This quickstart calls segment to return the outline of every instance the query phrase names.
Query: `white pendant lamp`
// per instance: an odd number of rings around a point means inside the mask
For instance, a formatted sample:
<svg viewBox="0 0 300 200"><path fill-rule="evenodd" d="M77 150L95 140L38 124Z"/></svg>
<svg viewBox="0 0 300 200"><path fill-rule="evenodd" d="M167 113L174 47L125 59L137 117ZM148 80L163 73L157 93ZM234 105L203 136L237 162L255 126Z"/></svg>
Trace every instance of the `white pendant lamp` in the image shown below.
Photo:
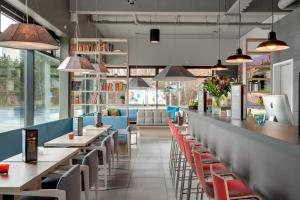
<svg viewBox="0 0 300 200"><path fill-rule="evenodd" d="M109 74L109 70L107 69L105 65L101 64L100 66L98 63L93 63L92 65L95 70L93 73L102 74Z"/></svg>
<svg viewBox="0 0 300 200"><path fill-rule="evenodd" d="M44 27L34 24L28 24L27 0L26 1L26 9L27 23L11 24L0 36L0 45L1 47L21 49L30 50L51 50L58 49L59 47L57 42Z"/></svg>
<svg viewBox="0 0 300 200"><path fill-rule="evenodd" d="M238 24L239 30L238 29L239 34L238 41L238 46L239 46L237 50L236 49L236 54L229 56L226 60L226 62L234 64L239 64L253 62L253 60L250 56L243 54L242 49L240 47L240 29L241 17L240 4L240 0L239 0L238 5L239 3L239 26Z"/></svg>
<svg viewBox="0 0 300 200"><path fill-rule="evenodd" d="M276 36L276 31L275 33L273 29L274 21L274 9L273 11L274 4L273 0L272 1L272 25L271 32L269 32L268 38L269 39L259 44L256 48L257 51L262 52L272 52L285 50L289 49L289 47L284 41L278 40Z"/></svg>
<svg viewBox="0 0 300 200"><path fill-rule="evenodd" d="M168 81L166 82L173 81L191 81L196 79L196 78L193 74L183 67L181 66L168 66L160 72L157 76L152 79L155 81Z"/></svg>
<svg viewBox="0 0 300 200"><path fill-rule="evenodd" d="M68 57L59 65L58 70L62 71L71 72L94 72L95 70L90 62L87 58L74 55L75 56Z"/></svg>

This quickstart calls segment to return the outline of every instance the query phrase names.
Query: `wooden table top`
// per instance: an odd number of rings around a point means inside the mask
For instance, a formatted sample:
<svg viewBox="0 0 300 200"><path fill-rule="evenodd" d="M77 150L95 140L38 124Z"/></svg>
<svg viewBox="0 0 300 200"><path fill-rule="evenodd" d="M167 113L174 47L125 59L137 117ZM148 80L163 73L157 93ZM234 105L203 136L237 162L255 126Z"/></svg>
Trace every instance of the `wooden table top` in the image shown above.
<svg viewBox="0 0 300 200"><path fill-rule="evenodd" d="M68 134L63 135L50 141L49 141L44 144L45 147L86 147L90 144L97 138L102 134L106 132L105 128L101 130L97 131L87 131L87 130L83 132L83 136L74 136L74 139L70 140Z"/></svg>
<svg viewBox="0 0 300 200"><path fill-rule="evenodd" d="M42 147L41 149L39 146L38 153L38 162L63 162L61 161L67 160L74 156L80 150L77 148L47 148ZM22 154L20 153L5 160L2 162L23 162L22 158Z"/></svg>
<svg viewBox="0 0 300 200"><path fill-rule="evenodd" d="M35 164L31 164L22 162L4 162L8 164L9 164L9 171L8 175L0 175L0 193L5 194L9 194L13 192L20 192L26 189L31 188L34 183L39 181L41 177L46 175L48 172L53 170L54 168L55 163L53 162L39 162Z"/></svg>
<svg viewBox="0 0 300 200"><path fill-rule="evenodd" d="M42 177L46 175L62 164L69 160L72 156L76 154L79 150L78 148L44 148L43 153L39 151L38 158L38 162L34 164L28 163L23 162L21 154L14 156L3 161L3 163L9 164L9 171L8 175L0 175L0 193L5 194L17 193L22 191L26 189L31 189L35 187L34 183L35 184L39 183Z"/></svg>
<svg viewBox="0 0 300 200"><path fill-rule="evenodd" d="M112 128L112 125L104 125L100 127L96 127L92 125L88 125L83 128L83 129L88 131L93 130L103 130L107 131Z"/></svg>

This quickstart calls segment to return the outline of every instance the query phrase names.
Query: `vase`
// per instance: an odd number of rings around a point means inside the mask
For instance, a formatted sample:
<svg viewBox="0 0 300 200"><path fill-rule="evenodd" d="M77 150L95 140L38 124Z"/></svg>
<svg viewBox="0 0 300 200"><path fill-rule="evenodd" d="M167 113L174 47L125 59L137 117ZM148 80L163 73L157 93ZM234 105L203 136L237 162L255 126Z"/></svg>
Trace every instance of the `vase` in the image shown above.
<svg viewBox="0 0 300 200"><path fill-rule="evenodd" d="M221 97L214 97L213 95L212 100L212 114L217 115L221 115L222 100Z"/></svg>

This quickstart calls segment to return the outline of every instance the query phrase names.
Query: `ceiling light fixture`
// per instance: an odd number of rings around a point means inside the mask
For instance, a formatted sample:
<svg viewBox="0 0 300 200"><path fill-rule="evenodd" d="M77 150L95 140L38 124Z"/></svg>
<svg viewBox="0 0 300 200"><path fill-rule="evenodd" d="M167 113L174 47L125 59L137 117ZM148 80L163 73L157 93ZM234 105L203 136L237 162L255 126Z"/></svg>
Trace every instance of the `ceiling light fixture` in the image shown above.
<svg viewBox="0 0 300 200"><path fill-rule="evenodd" d="M59 65L58 70L62 71L71 72L94 72L95 70L90 62L87 58L74 55L75 56L68 57Z"/></svg>
<svg viewBox="0 0 300 200"><path fill-rule="evenodd" d="M155 44L158 43L159 43L160 39L160 30L158 29L151 29L150 32L150 42Z"/></svg>
<svg viewBox="0 0 300 200"><path fill-rule="evenodd" d="M218 57L219 55L218 59L219 58L216 65L215 64L212 68L213 71L219 71L228 70L228 68L222 64L220 53L221 47L221 32L220 17L220 0L219 1L219 6L218 21L218 26L219 30L218 35L218 43L219 47L218 48Z"/></svg>
<svg viewBox="0 0 300 200"><path fill-rule="evenodd" d="M276 36L276 31L275 33L273 29L274 23L274 9L273 11L274 4L273 0L272 1L272 26L271 31L270 31L268 36L268 40L265 41L259 44L256 48L257 51L262 52L272 52L285 50L290 48L289 47L284 41L278 40Z"/></svg>
<svg viewBox="0 0 300 200"><path fill-rule="evenodd" d="M135 77L137 78L132 78L129 83L129 88L134 89L146 89L151 87L149 85L143 78L139 77Z"/></svg>
<svg viewBox="0 0 300 200"><path fill-rule="evenodd" d="M248 63L253 61L253 59L249 56L242 53L242 49L240 47L240 31L241 17L240 4L240 0L238 1L239 9L239 23L238 28L239 26L238 32L239 36L238 37L238 46L239 46L237 50L236 49L236 54L229 56L226 60L226 62L234 64Z"/></svg>
<svg viewBox="0 0 300 200"><path fill-rule="evenodd" d="M193 74L183 67L181 66L168 66L162 70L157 76L152 79L155 81L167 81L165 82L174 81L191 81L196 79L196 78Z"/></svg>
<svg viewBox="0 0 300 200"><path fill-rule="evenodd" d="M59 65L58 70L60 71L73 72L77 72L86 73L95 72L95 69L87 58L77 55L72 55L72 56L65 58L65 60ZM77 45L78 47L78 35L79 25L77 20L76 19L75 32L75 39L77 43L76 47ZM77 12L77 0L76 1L76 14Z"/></svg>
<svg viewBox="0 0 300 200"><path fill-rule="evenodd" d="M25 1L26 7L26 23L12 24L0 35L0 46L3 47L20 49L31 50L54 50L59 48L59 46L57 42L44 27L34 24L29 24L28 21L28 13L27 8L28 10L27 0Z"/></svg>

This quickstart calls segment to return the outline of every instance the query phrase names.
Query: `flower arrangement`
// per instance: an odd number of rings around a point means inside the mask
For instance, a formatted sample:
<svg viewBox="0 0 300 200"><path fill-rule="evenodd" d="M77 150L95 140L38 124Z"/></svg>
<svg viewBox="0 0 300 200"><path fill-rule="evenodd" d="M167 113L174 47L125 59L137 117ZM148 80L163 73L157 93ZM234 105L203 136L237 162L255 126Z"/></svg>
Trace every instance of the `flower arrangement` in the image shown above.
<svg viewBox="0 0 300 200"><path fill-rule="evenodd" d="M214 76L216 77L207 78L204 82L203 86L206 91L212 96L217 98L221 98L223 96L228 97L228 94L231 90L231 83L235 81L231 78L223 76Z"/></svg>

